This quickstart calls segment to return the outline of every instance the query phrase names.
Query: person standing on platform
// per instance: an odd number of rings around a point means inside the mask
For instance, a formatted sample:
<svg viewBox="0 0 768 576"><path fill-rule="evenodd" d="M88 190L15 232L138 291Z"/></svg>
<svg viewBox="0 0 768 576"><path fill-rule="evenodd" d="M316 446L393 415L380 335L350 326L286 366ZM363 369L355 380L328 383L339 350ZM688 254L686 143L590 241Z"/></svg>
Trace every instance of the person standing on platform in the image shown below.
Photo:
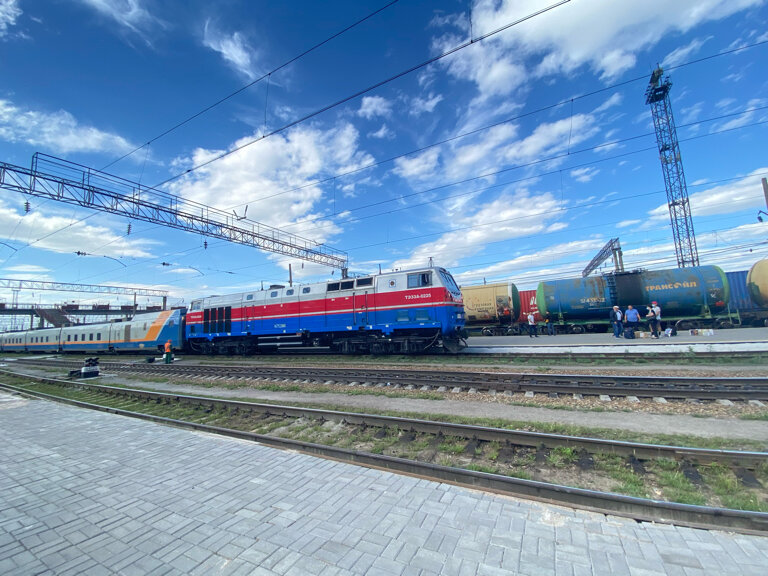
<svg viewBox="0 0 768 576"><path fill-rule="evenodd" d="M646 315L646 320L648 324L648 327L651 333L651 338L658 339L657 330L656 315L654 310L653 305L647 305L648 311Z"/></svg>
<svg viewBox="0 0 768 576"><path fill-rule="evenodd" d="M618 305L614 305L610 315L611 322L613 326L614 338L621 338L623 331L623 315Z"/></svg>
<svg viewBox="0 0 768 576"><path fill-rule="evenodd" d="M528 321L529 337L533 338L534 337L538 337L536 323L535 318L533 312L529 312L527 317Z"/></svg>
<svg viewBox="0 0 768 576"><path fill-rule="evenodd" d="M633 330L637 330L640 319L640 316L638 311L631 304L629 304L625 313L625 318L626 326Z"/></svg>
<svg viewBox="0 0 768 576"><path fill-rule="evenodd" d="M165 364L171 364L172 362L172 344L170 338L166 343L164 348L165 352L164 356L165 360Z"/></svg>
<svg viewBox="0 0 768 576"><path fill-rule="evenodd" d="M547 334L551 336L556 335L553 321L551 313L548 310L545 315L545 322L547 329Z"/></svg>
<svg viewBox="0 0 768 576"><path fill-rule="evenodd" d="M652 304L655 317L656 334L659 338L661 335L662 328L661 319L661 309L656 301L652 301Z"/></svg>

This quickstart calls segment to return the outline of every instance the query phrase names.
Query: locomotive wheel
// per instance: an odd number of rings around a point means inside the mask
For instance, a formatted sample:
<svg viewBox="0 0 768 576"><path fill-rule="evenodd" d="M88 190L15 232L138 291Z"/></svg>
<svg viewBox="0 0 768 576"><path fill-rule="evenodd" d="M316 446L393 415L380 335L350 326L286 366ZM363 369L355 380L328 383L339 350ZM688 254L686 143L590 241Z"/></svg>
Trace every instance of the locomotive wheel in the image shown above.
<svg viewBox="0 0 768 576"><path fill-rule="evenodd" d="M581 326L577 325L573 325L569 327L569 329L570 333L575 334L580 334L584 333L584 328Z"/></svg>

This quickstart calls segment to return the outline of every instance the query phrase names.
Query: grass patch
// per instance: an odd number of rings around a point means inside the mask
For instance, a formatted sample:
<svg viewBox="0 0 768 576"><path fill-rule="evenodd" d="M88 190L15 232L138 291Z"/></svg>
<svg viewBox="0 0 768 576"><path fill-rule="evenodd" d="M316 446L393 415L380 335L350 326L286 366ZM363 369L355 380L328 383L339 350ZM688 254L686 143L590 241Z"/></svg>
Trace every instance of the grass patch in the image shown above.
<svg viewBox="0 0 768 576"><path fill-rule="evenodd" d="M551 465L558 468L573 464L578 459L578 453L574 448L570 447L559 446L554 448L553 448L547 456L547 462Z"/></svg>
<svg viewBox="0 0 768 576"><path fill-rule="evenodd" d="M668 459L658 459L649 464L651 470L656 476L659 486L667 500L684 504L701 505L706 504L706 500L699 489L689 480L680 469L676 461Z"/></svg>
<svg viewBox="0 0 768 576"><path fill-rule="evenodd" d="M645 485L644 478L634 472L630 466L619 456L598 453L593 456L596 469L603 471L612 479L617 482L612 488L612 490L619 493L642 498L650 498L649 493Z"/></svg>

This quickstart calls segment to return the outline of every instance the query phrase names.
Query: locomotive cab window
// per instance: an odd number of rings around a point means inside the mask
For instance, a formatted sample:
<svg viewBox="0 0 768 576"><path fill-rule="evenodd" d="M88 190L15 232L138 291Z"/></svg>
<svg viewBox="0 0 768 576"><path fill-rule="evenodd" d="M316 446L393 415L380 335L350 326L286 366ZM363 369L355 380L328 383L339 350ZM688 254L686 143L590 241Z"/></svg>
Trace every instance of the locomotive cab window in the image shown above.
<svg viewBox="0 0 768 576"><path fill-rule="evenodd" d="M310 291L310 287L306 287L302 288L302 294L308 294Z"/></svg>
<svg viewBox="0 0 768 576"><path fill-rule="evenodd" d="M277 291L273 291L269 293L271 298L277 297L278 293Z"/></svg>
<svg viewBox="0 0 768 576"><path fill-rule="evenodd" d="M290 296L294 294L294 289L287 289L285 293L286 296Z"/></svg>
<svg viewBox="0 0 768 576"><path fill-rule="evenodd" d="M407 280L407 284L408 288L417 288L424 287L432 285L431 276L431 272L421 272L423 273L408 274Z"/></svg>
<svg viewBox="0 0 768 576"><path fill-rule="evenodd" d="M246 296L246 300L248 301L253 300L253 294L249 294Z"/></svg>

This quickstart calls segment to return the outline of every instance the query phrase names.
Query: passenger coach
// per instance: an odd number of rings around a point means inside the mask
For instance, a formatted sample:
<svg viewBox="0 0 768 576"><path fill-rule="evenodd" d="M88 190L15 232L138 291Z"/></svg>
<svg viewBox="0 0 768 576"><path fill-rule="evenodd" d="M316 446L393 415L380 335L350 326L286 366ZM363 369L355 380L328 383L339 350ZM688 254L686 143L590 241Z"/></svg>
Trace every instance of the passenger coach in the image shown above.
<svg viewBox="0 0 768 576"><path fill-rule="evenodd" d="M187 343L191 350L206 353L230 353L247 354L260 351L270 351L283 347L305 347L326 348L343 353L412 353L440 347L457 352L464 344L464 318L461 292L451 275L443 268L432 267L420 270L402 271L289 287L272 285L268 290L250 291L224 296L213 296L193 301L187 313L185 331Z"/></svg>
<svg viewBox="0 0 768 576"><path fill-rule="evenodd" d="M55 328L49 328L0 334L0 349L9 352L49 352L53 353L66 352L103 353L114 352L155 352L162 349L166 341L170 339L174 350L183 348L182 314L181 310L170 310L136 315L130 320L93 324L86 324Z"/></svg>

